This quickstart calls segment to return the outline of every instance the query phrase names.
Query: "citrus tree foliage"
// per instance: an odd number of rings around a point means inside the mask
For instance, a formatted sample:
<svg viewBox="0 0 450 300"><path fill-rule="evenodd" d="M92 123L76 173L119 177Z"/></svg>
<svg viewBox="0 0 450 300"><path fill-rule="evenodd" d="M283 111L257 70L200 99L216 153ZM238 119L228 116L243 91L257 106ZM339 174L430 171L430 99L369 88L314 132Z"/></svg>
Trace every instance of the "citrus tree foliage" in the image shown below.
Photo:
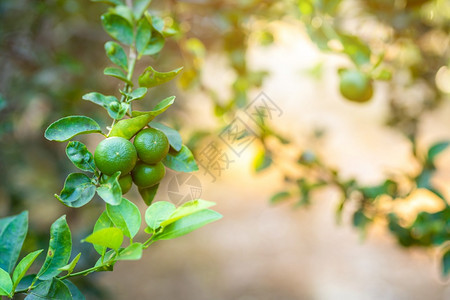
<svg viewBox="0 0 450 300"><path fill-rule="evenodd" d="M156 159L137 162L137 154L150 152L141 145L136 154L135 147L129 140L143 130L151 131L153 119L164 112L174 103L175 97L171 96L161 100L149 111L133 111L133 101L145 101L148 90L171 80L180 72L181 68L166 72L159 72L149 65L136 80L134 72L136 64L142 57L159 53L164 46L166 33L161 19L148 13L149 0L136 1L126 4L120 0L106 1L111 7L101 16L102 26L113 40L105 43L105 54L116 67L106 67L104 74L123 84L118 95L104 95L98 92L90 92L81 98L104 108L113 121L106 131L91 117L80 115L66 116L50 124L45 132L45 138L50 141L67 142L66 156L80 172L69 174L60 193L54 196L67 207L76 208L86 205L97 195L105 202L105 210L101 212L91 234L84 238L82 242L91 243L100 256L94 266L78 271L77 265L82 253L72 253L72 235L65 216L60 217L51 225L49 243L44 262L35 274L27 274L29 269L44 249L37 250L27 254L18 262L20 253L28 231L28 211L0 220L0 295L12 298L15 294L24 293L27 299L84 299L83 293L68 279L94 272L112 271L116 262L122 260L139 260L144 250L157 241L179 237L221 218L220 214L210 209L215 203L199 199L187 202L178 207L169 202L163 201L152 203L158 189L158 183L165 174L165 167L178 171L189 172L197 170L197 166L189 149L183 144L177 131L166 126L170 133L166 136L163 130L157 131L160 139L167 139L167 148ZM102 134L108 143L119 141L120 147L114 149L114 153L104 152L93 155L82 142L75 140L79 135ZM147 205L143 221L138 205L123 197L133 182L137 184L143 200ZM157 164L160 171L157 179L139 184L146 175L135 173L137 163L151 169ZM125 153L126 158L119 160L120 166L116 164L116 154L120 152L123 145L129 145L128 150L135 155L134 159L129 159L130 152ZM139 234L142 221L147 225L144 233ZM108 162L106 169L95 162ZM166 157L170 147L170 157Z"/></svg>
<svg viewBox="0 0 450 300"><path fill-rule="evenodd" d="M385 180L374 186L366 186L354 178L342 178L339 171L328 165L310 145L298 145L298 155L296 161L286 161L279 148L292 143L289 138L278 134L262 117L258 129L260 149L253 165L256 172L289 164L295 166L296 172L281 170L285 175L286 187L271 197L272 203L296 199L295 206L306 206L313 200L311 195L315 190L327 187L335 187L340 191L341 199L336 207L336 215L339 221L345 207L351 208L353 225L364 234L373 222L378 221L385 224L401 245L407 247L415 246L438 249L441 254L443 275L449 275L450 210L448 200L432 181L437 169L436 160L449 144L447 140L437 141L426 149L419 148L419 127L425 113L440 109L441 102L448 101L448 89L442 81L442 74L449 71L450 53L448 41L448 33L450 29L450 8L447 0L417 0L397 1L359 0L355 1L335 0L300 0L295 1L216 1L197 3L178 3L170 7L173 18L181 24L187 23L191 26L179 26L182 33L178 37L180 48L188 62L179 82L181 87L197 89L209 95L219 120L232 119L237 109L245 107L249 102L248 93L261 85L268 73L263 70L251 70L246 63L249 35L258 36L261 45L271 44L276 37L270 32L270 26L262 26L273 20L290 22L294 19L299 20L313 43L323 52L346 57L348 62L336 70L339 80L339 90L343 101L349 101L360 107L371 101L376 90L375 85L376 81L385 81L389 86L389 110L386 124L402 133L410 142L412 155L419 166L418 171L386 176ZM208 48L221 48L235 74L231 99L222 99L205 85L201 80L202 66ZM395 200L406 198L419 189L426 189L442 201L442 210L432 213L424 211L417 214L414 222L409 223L394 212ZM420 101L411 102L410 98L398 92L416 86L427 91ZM364 28L369 23L382 29L382 35L368 35L357 28ZM198 132L193 134L190 145L194 148L208 133ZM260 22L256 33L252 31L252 26L256 21ZM208 32L201 31L205 23L210 24ZM201 18L201 26L196 26L194 18ZM347 20L352 20L354 26L348 26ZM313 73L320 74L320 65ZM317 137L323 136L323 132L317 131ZM215 38L211 39L211 30Z"/></svg>

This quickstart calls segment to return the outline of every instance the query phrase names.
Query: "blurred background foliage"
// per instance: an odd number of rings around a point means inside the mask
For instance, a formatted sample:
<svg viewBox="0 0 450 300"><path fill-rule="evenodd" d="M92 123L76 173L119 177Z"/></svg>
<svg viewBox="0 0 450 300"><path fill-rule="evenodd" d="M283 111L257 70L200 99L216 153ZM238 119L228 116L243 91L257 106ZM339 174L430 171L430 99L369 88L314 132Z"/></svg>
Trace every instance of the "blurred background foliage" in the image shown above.
<svg viewBox="0 0 450 300"><path fill-rule="evenodd" d="M296 145L293 131L285 137L262 118L257 130L259 149L253 164L256 172L277 167L284 174L285 187L270 198L272 202L293 201L302 207L314 201L312 194L315 189L333 186L342 193L336 209L338 220L345 206L351 206L353 224L364 234L371 223L378 220L385 223L402 246L437 247L441 253L443 273L448 275L450 268L450 211L447 193L434 186L432 179L437 168L436 159L447 147L449 142L445 140L424 147L420 140L420 123L427 112L440 109L442 103L449 100L450 86L450 3L445 0L352 0L215 1L211 0L155 1L149 6L164 28L166 39L164 50L146 61L158 70L167 70L184 65L184 71L177 84L157 87L151 96L160 99L159 94L175 93L180 100L164 121L182 131L188 145L198 152L207 139L218 134L236 114L250 103L251 97L271 75L267 70L255 70L249 67L249 44L257 44L264 48L277 43L277 34L271 25L274 21L303 27L317 48L324 52L346 58L346 63L336 70L341 82L342 101L367 102L373 97L346 99L341 80L347 70L356 71L370 89L376 89L376 81L388 82L390 92L388 96L389 108L386 125L399 131L409 140L416 167L414 172L393 175L376 185L369 186L359 183L357 178L343 178L338 169L328 165L312 145ZM100 26L99 17L107 6L84 0L5 0L0 2L0 153L0 215L5 216L27 209L31 211L32 243L45 244L51 214L68 213L72 217L82 237L85 222L94 222L89 216L89 206L82 216L75 216L73 211L56 204L53 194L61 189L63 180L71 167L62 148L44 140L43 132L48 124L64 115L84 113L101 122L105 118L100 110L80 100L82 95L95 89L106 94L112 93L118 82L102 77L101 70L108 65L102 46L109 39ZM419 189L427 189L442 201L440 211L418 213L412 222L407 222L395 213L395 199L405 199ZM215 125L209 130L188 127L181 120L190 103L186 98L193 93L206 96L211 104ZM207 85L203 70L206 58L219 54L226 58L226 67L231 73L230 93L224 95ZM319 79L323 73L323 65L319 64L309 72L312 77ZM293 146L296 150L295 155L288 159L280 149ZM313 134L318 141L325 133L318 128Z"/></svg>

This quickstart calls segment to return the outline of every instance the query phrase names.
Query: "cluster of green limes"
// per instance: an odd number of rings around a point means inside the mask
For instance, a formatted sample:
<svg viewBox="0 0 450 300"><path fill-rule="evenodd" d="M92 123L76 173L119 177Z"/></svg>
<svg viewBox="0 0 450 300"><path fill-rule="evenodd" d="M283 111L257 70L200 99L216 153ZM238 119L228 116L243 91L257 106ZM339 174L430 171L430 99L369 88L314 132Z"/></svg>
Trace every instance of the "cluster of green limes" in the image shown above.
<svg viewBox="0 0 450 300"><path fill-rule="evenodd" d="M133 181L139 188L145 188L153 186L159 183L165 175L165 168L162 161L169 151L169 142L165 134L159 130L152 128L145 128L136 135L133 142L121 137L109 137L99 143L95 151L94 156L95 163L98 169L104 174L110 176L119 171L121 172L119 182L123 195L130 190Z"/></svg>

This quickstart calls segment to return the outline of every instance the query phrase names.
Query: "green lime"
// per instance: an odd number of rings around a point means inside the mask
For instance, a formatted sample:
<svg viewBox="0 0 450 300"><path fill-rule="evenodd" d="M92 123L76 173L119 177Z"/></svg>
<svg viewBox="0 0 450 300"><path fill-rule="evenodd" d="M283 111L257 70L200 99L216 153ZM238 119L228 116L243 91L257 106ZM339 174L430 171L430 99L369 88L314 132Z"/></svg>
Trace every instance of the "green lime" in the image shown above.
<svg viewBox="0 0 450 300"><path fill-rule="evenodd" d="M131 173L134 182L137 186L142 188L149 187L155 185L161 181L165 175L165 169L164 165L160 162L152 165L139 161L134 168Z"/></svg>
<svg viewBox="0 0 450 300"><path fill-rule="evenodd" d="M121 171L121 174L126 174L130 172L134 167L136 163L137 159L137 155L136 150L132 143L128 140L124 138L120 137L110 137L100 142L97 147L94 154L94 160L97 167L101 172L107 175L111 175L118 171Z"/></svg>
<svg viewBox="0 0 450 300"><path fill-rule="evenodd" d="M151 128L147 128L140 131L136 136L134 140L134 145L136 149L138 157L144 162L148 164L155 164L163 159L167 154L169 150L170 145L168 140L165 134L161 131L157 129Z"/></svg>
<svg viewBox="0 0 450 300"><path fill-rule="evenodd" d="M122 194L125 194L131 189L132 185L132 178L130 174L128 174L124 176L119 178L118 182L119 182L122 192Z"/></svg>
<svg viewBox="0 0 450 300"><path fill-rule="evenodd" d="M373 89L372 80L366 75L360 71L356 70L344 70L339 73L340 79L340 91L343 96L349 100L360 103L369 101L372 97L373 93Z"/></svg>

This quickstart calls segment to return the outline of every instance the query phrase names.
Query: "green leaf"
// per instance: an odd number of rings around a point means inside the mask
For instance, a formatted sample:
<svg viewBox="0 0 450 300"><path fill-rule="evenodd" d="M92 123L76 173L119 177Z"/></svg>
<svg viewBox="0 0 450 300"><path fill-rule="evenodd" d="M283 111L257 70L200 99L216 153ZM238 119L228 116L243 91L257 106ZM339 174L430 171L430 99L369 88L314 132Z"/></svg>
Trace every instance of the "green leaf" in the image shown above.
<svg viewBox="0 0 450 300"><path fill-rule="evenodd" d="M396 191L397 189L397 185L394 181L387 179L389 180L386 180L380 185L368 187L360 187L360 191L365 197L370 199L374 199L379 196L385 194L393 195Z"/></svg>
<svg viewBox="0 0 450 300"><path fill-rule="evenodd" d="M145 115L151 116L151 120L149 122L159 115L165 111L173 104L175 100L175 96L170 96L161 101L154 107L152 111L143 112L139 111L133 111L131 116L135 117Z"/></svg>
<svg viewBox="0 0 450 300"><path fill-rule="evenodd" d="M108 108L110 104L114 102L118 102L118 99L114 96L106 96L100 93L95 92L91 92L82 96L82 99L85 100L92 102L105 108Z"/></svg>
<svg viewBox="0 0 450 300"><path fill-rule="evenodd" d="M151 67L147 67L144 71L139 77L138 81L140 86L149 88L157 86L167 82L171 80L180 73L183 68L183 67L167 72L159 72L155 70L150 66Z"/></svg>
<svg viewBox="0 0 450 300"><path fill-rule="evenodd" d="M127 20L130 24L134 24L134 18L133 13L130 8L126 5L119 5L114 8L109 9L110 12L112 13L120 16Z"/></svg>
<svg viewBox="0 0 450 300"><path fill-rule="evenodd" d="M107 110L111 118L118 120L122 119L126 114L130 106L129 103L122 102L122 103L117 102L113 102L108 106Z"/></svg>
<svg viewBox="0 0 450 300"><path fill-rule="evenodd" d="M141 259L143 251L143 245L140 243L133 243L126 248L120 251L117 260L137 260Z"/></svg>
<svg viewBox="0 0 450 300"><path fill-rule="evenodd" d="M125 138L129 140L138 132L146 126L154 117L150 115L146 114L140 116L122 120L116 123L113 127L108 137L116 136Z"/></svg>
<svg viewBox="0 0 450 300"><path fill-rule="evenodd" d="M145 48L141 54L142 55L154 55L160 52L163 47L164 47L165 41L164 36L159 32L155 30L152 30L151 36L150 40Z"/></svg>
<svg viewBox="0 0 450 300"><path fill-rule="evenodd" d="M35 280L36 274L31 274L24 276L22 280L21 279L15 290L21 290L28 289L28 288L32 283ZM35 285L39 284L41 282L40 280L36 280Z"/></svg>
<svg viewBox="0 0 450 300"><path fill-rule="evenodd" d="M184 145L183 145L180 151L176 152L171 149L167 155L162 161L165 166L173 170L181 172L190 172L197 171L198 167L193 155L191 151Z"/></svg>
<svg viewBox="0 0 450 300"><path fill-rule="evenodd" d="M155 235L154 240L166 240L176 238L182 236L191 232L205 225L220 219L222 215L212 210L206 209L187 216L180 219L164 228L162 233Z"/></svg>
<svg viewBox="0 0 450 300"><path fill-rule="evenodd" d="M110 60L115 64L122 68L126 71L128 71L128 65L127 56L125 52L121 46L117 43L112 41L107 41L109 42L106 42L104 47L107 55Z"/></svg>
<svg viewBox="0 0 450 300"><path fill-rule="evenodd" d="M143 18L138 22L136 34L136 49L138 53L140 57L144 52L151 39L152 35L152 28L146 18Z"/></svg>
<svg viewBox="0 0 450 300"><path fill-rule="evenodd" d="M0 296L7 296L11 297L11 296L13 285L12 281L8 272L0 268Z"/></svg>
<svg viewBox="0 0 450 300"><path fill-rule="evenodd" d="M104 211L100 216L96 222L96 223L94 226L93 232L95 232L101 229L113 227L114 225L110 218L109 217L106 211ZM106 247L100 246L93 244L95 245L93 245L96 251L101 255L106 251Z"/></svg>
<svg viewBox="0 0 450 300"><path fill-rule="evenodd" d="M180 151L182 147L182 140L181 136L178 131L158 122L153 121L149 123L149 126L160 130L166 135L172 148L176 151Z"/></svg>
<svg viewBox="0 0 450 300"><path fill-rule="evenodd" d="M353 60L356 65L370 64L370 60L371 52L369 47L364 43L356 36L340 34L340 39L342 44L344 48L343 52L347 54L349 58Z"/></svg>
<svg viewBox="0 0 450 300"><path fill-rule="evenodd" d="M442 273L444 277L448 276L450 273L450 249L447 249L447 250L442 257Z"/></svg>
<svg viewBox="0 0 450 300"><path fill-rule="evenodd" d="M145 220L148 226L154 231L160 227L161 223L167 220L176 210L175 205L169 202L163 201L158 202L154 203L148 207L145 213Z"/></svg>
<svg viewBox="0 0 450 300"><path fill-rule="evenodd" d="M272 158L270 152L266 151L265 147L261 147L256 154L256 155L253 161L253 167L255 171L256 172L260 172L269 167L272 163Z"/></svg>
<svg viewBox="0 0 450 300"><path fill-rule="evenodd" d="M98 230L94 232L83 240L83 242L88 242L100 246L110 248L116 250L120 247L123 241L123 234L121 230L117 228L111 227L109 228L105 228Z"/></svg>
<svg viewBox="0 0 450 300"><path fill-rule="evenodd" d="M427 162L433 165L436 157L437 156L446 149L450 145L450 141L444 141L434 144L428 151L427 158Z"/></svg>
<svg viewBox="0 0 450 300"><path fill-rule="evenodd" d="M91 172L95 172L95 163L92 155L84 144L78 141L70 141L66 148L66 154L71 161L75 166L81 170Z"/></svg>
<svg viewBox="0 0 450 300"><path fill-rule="evenodd" d="M93 2L100 2L112 5L124 5L124 2L121 0L90 0Z"/></svg>
<svg viewBox="0 0 450 300"><path fill-rule="evenodd" d="M72 297L72 300L85 300L85 297L81 292L76 286L75 284L74 284L70 281L66 279L67 280L63 280L63 282L68 288Z"/></svg>
<svg viewBox="0 0 450 300"><path fill-rule="evenodd" d="M123 198L120 204L115 206L107 204L106 209L109 217L116 227L122 230L123 234L128 237L133 238L138 232L140 228L141 224L141 217L140 212L137 206L129 200Z"/></svg>
<svg viewBox="0 0 450 300"><path fill-rule="evenodd" d="M153 28L157 31L161 33L162 33L163 30L165 25L163 19L155 15L146 14L146 18L151 22Z"/></svg>
<svg viewBox="0 0 450 300"><path fill-rule="evenodd" d="M127 45L131 45L133 42L133 27L128 20L117 14L111 12L107 12L101 16L102 24L105 30L110 36L119 41Z"/></svg>
<svg viewBox="0 0 450 300"><path fill-rule="evenodd" d="M112 175L107 177L103 175L100 183L101 183L99 187L97 187L97 192L100 197L108 204L113 205L119 205L122 200L122 191L118 180L120 176L120 170Z"/></svg>
<svg viewBox="0 0 450 300"><path fill-rule="evenodd" d="M139 188L138 190L143 200L147 206L151 205L152 201L153 201L159 187L159 183L155 185L147 188Z"/></svg>
<svg viewBox="0 0 450 300"><path fill-rule="evenodd" d="M55 221L52 225L50 229L50 238L49 247L45 261L43 265L37 275L37 279L38 278L42 280L47 280L52 278L60 273L59 269L67 264L70 258L71 253L72 245L71 233L68 225L66 221L66 216L64 215Z"/></svg>
<svg viewBox="0 0 450 300"><path fill-rule="evenodd" d="M66 300L73 299L69 289L60 279L56 278L51 278L40 283L33 289L32 289L29 294L25 299L28 300L56 299L61 300Z"/></svg>
<svg viewBox="0 0 450 300"><path fill-rule="evenodd" d="M146 10L151 2L151 0L134 0L133 5L133 10L134 18L137 20L141 18L143 14Z"/></svg>
<svg viewBox="0 0 450 300"><path fill-rule="evenodd" d="M15 290L17 286L22 279L25 275L27 271L38 256L42 253L43 249L42 249L30 253L26 256L19 262L14 270L12 278L13 283L13 287L12 290Z"/></svg>
<svg viewBox="0 0 450 300"><path fill-rule="evenodd" d="M104 75L106 75L114 77L121 80L130 85L133 86L133 83L129 80L128 79L126 74L121 70L116 68L108 67L104 69Z"/></svg>
<svg viewBox="0 0 450 300"><path fill-rule="evenodd" d="M7 103L4 97L0 94L0 111L2 111L7 105Z"/></svg>
<svg viewBox="0 0 450 300"><path fill-rule="evenodd" d="M129 95L129 100L127 101L131 101L138 100L144 97L147 93L147 88L137 88L136 90L132 91Z"/></svg>
<svg viewBox="0 0 450 300"><path fill-rule="evenodd" d="M81 256L81 253L79 253L70 263L58 269L61 271L67 271L67 274L71 274L73 271Z"/></svg>
<svg viewBox="0 0 450 300"><path fill-rule="evenodd" d="M29 212L25 211L17 215L5 218L0 219L0 268L10 273L11 273L17 261L24 241L27 234L28 226L28 213Z"/></svg>
<svg viewBox="0 0 450 300"><path fill-rule="evenodd" d="M60 119L51 124L46 130L44 135L47 140L54 141L63 142L69 140L75 136L82 134L95 133L102 133L101 129L97 122L92 119L88 117L82 116L69 116Z"/></svg>
<svg viewBox="0 0 450 300"><path fill-rule="evenodd" d="M92 183L90 178L84 174L80 173L70 173L66 179L63 190L61 191L60 195L55 195L56 198L65 205L71 207L80 207L86 204L91 201L95 194L96 186Z"/></svg>
<svg viewBox="0 0 450 300"><path fill-rule="evenodd" d="M165 227L174 222L180 219L190 215L206 209L215 205L215 203L213 202L207 201L200 199L197 199L186 202L175 210L170 216L167 220L163 221L160 225L161 227Z"/></svg>
<svg viewBox="0 0 450 300"><path fill-rule="evenodd" d="M273 195L270 199L270 203L274 204L285 200L290 198L292 195L290 192L286 191L282 191Z"/></svg>

